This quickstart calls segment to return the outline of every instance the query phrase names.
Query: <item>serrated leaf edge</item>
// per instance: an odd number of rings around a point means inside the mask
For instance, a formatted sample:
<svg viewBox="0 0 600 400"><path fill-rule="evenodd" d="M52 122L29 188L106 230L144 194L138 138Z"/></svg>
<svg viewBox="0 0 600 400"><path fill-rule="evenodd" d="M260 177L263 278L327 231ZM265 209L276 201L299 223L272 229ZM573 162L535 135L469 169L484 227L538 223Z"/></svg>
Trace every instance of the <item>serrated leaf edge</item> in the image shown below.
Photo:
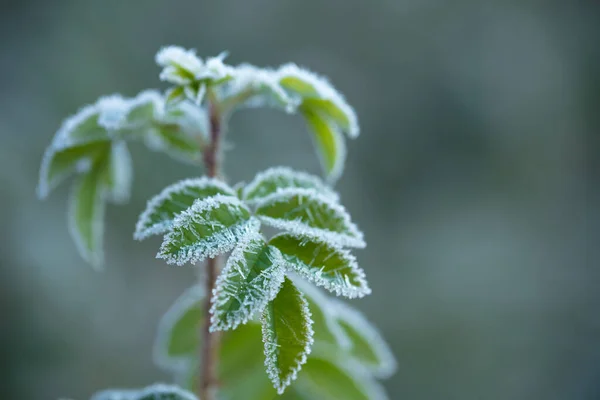
<svg viewBox="0 0 600 400"><path fill-rule="evenodd" d="M253 316L263 311L266 306L277 294L285 278L285 268L279 250L271 246L276 258L272 261L274 274L271 279L272 286L266 288L267 292L264 296L249 309L242 308L235 313L234 318L228 318L226 322L220 318L220 314L218 308L225 301L229 299L229 296L223 298L224 287L232 269L236 267L237 263L245 260L244 254L247 250L248 245L254 240L260 239L264 241L261 233L255 232L244 237L236 246L229 257L225 267L217 278L213 291L211 300L210 319L211 324L209 329L211 332L231 330L235 329L240 325L248 323Z"/></svg>
<svg viewBox="0 0 600 400"><path fill-rule="evenodd" d="M371 294L371 290L366 279L366 275L363 269L359 267L357 260L348 250L334 243L317 241L313 238L305 235L301 235L286 233L279 233L271 238L271 240L283 236L291 236L302 241L308 241L320 243L326 246L329 246L332 251L337 253L346 261L348 266L356 275L356 280L360 283L358 287L348 284L344 286L336 285L329 280L322 278L318 275L309 273L308 269L312 267L301 261L302 266L298 266L296 263L288 262L284 256L283 260L288 268L314 284L336 294L338 296L342 296L350 299L357 298L361 298L367 295Z"/></svg>
<svg viewBox="0 0 600 400"><path fill-rule="evenodd" d="M315 189L293 188L285 188L269 195L264 198L256 204L257 216L262 222L270 226L298 235L302 235L333 244L350 247L361 248L367 247L362 233L358 228L351 220L349 215L345 208L328 197L320 194ZM349 230L349 234L345 234L319 228L312 227L298 220L288 220L261 215L257 212L262 208L276 203L289 201L289 198L296 195L310 197L310 199L323 204L331 209L343 219L345 227Z"/></svg>
<svg viewBox="0 0 600 400"><path fill-rule="evenodd" d="M302 180L318 188L318 191L329 197L335 202L339 202L339 195L319 178L304 171L297 171L285 166L279 166L275 167L272 167L257 174L252 181L245 186L243 192L243 199L249 204L255 204L265 197L248 199L248 195L266 180L273 178L273 177L284 176L294 179Z"/></svg>
<svg viewBox="0 0 600 400"><path fill-rule="evenodd" d="M157 383L142 389L112 389L104 390L93 395L90 400L137 400L158 392L169 393L174 393L178 396L180 396L182 400L198 400L198 398L193 394L174 385L159 383Z"/></svg>
<svg viewBox="0 0 600 400"><path fill-rule="evenodd" d="M298 292L302 310L303 318L307 323L308 340L299 358L296 359L296 364L291 373L282 381L280 381L275 364L276 361L273 357L274 351L270 348L278 346L271 330L267 329L264 314L261 318L261 327L263 336L265 360L264 364L267 370L267 374L271 380L277 393L281 395L292 382L297 379L298 373L306 362L308 356L311 352L311 349L314 342L314 336L312 315L309 308L308 303L301 290L295 287Z"/></svg>
<svg viewBox="0 0 600 400"><path fill-rule="evenodd" d="M237 197L227 196L218 194L202 200L195 200L191 207L179 214L173 222L171 230L165 236L156 258L164 259L169 264L173 264L182 265L188 262L195 263L200 262L207 258L213 258L220 254L232 250L239 241L234 237L238 236L242 237L259 229L260 223L256 218L251 217L247 220L239 223L212 235L210 240L220 242L211 246L207 246L203 241L199 241L194 245L187 246L183 255L175 256L165 252L167 246L177 232L174 231L179 228L184 228L191 223L193 215L214 209L224 204L233 205L245 209L249 212L247 208Z"/></svg>
<svg viewBox="0 0 600 400"><path fill-rule="evenodd" d="M148 201L145 209L138 219L134 235L134 240L143 240L150 236L167 232L172 226L174 221L165 221L154 224L147 228L144 227L150 222L150 217L155 210L167 200L171 199L171 195L188 187L203 189L209 186L214 186L225 192L229 192L230 195L236 197L235 192L226 184L220 180L204 176L199 178L191 178L182 180L166 187L157 195L152 198Z"/></svg>

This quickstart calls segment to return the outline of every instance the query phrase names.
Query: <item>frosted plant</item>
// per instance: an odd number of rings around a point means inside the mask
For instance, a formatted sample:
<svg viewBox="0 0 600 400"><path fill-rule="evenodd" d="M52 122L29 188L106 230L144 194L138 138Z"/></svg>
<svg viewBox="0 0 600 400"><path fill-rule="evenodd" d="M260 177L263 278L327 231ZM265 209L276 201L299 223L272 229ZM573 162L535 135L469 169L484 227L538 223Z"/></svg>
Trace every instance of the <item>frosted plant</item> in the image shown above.
<svg viewBox="0 0 600 400"><path fill-rule="evenodd" d="M345 137L356 138L360 131L354 110L328 80L291 63L278 68L261 68L247 64L232 66L225 63L226 52L203 60L193 51L170 45L157 52L156 61L161 68L160 79L171 85L164 93L149 89L132 98L114 95L103 97L65 120L43 156L38 189L39 198L45 198L55 187L73 176L74 180L68 208L69 227L80 254L94 267L102 266L105 203L121 204L129 200L133 178L133 164L127 146L136 141L181 161L204 167L205 176L191 177L170 185L148 202L133 232L136 241L162 235L157 257L169 264L195 265L203 271L200 283L187 290L160 321L153 355L158 366L172 373L177 386L158 384L142 389L108 390L93 395L92 400L160 400L273 399L281 395L287 399L387 399L377 379L390 377L396 367L394 356L377 330L359 311L321 291L349 299L360 298L372 293L364 272L351 249L366 247L364 236L331 186L342 174L346 154ZM304 118L322 166L324 179L285 167L271 168L231 187L222 177L222 143L227 120L240 108L272 107ZM279 231L269 238L264 229Z"/></svg>

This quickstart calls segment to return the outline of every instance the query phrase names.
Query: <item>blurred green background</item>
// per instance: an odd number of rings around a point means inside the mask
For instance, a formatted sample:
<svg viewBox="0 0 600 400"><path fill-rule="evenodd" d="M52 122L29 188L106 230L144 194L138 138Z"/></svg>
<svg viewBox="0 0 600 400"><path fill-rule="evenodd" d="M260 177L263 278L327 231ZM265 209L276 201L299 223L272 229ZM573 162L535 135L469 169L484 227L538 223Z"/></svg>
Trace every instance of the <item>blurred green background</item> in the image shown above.
<svg viewBox="0 0 600 400"><path fill-rule="evenodd" d="M328 76L358 110L362 135L350 143L346 171L338 186L342 199L366 235L369 246L357 254L375 292L364 300L352 302L380 327L399 360L399 372L385 384L392 399L600 399L600 266L596 264L600 190L599 133L600 125L600 5L597 1L360 0L246 1L1 0L0 5L0 322L0 361L3 399L38 400L66 397L84 400L95 390L109 386L139 386L170 378L153 366L150 352L158 318L195 278L192 269L169 267L154 257L160 240L137 243L131 238L136 219L146 200L174 180L202 173L133 144L135 175L133 200L125 207L108 206L105 246L107 257L105 272L95 273L78 255L69 235L65 216L68 184L40 203L34 195L42 152L63 119L101 95L119 91L128 96L148 87L162 88L153 58L160 45L175 44L196 48L201 56L230 50L229 62L276 66L290 60ZM318 173L319 167L301 119L268 110L237 113L229 128L226 174L232 182L250 179L257 171L279 163Z"/></svg>

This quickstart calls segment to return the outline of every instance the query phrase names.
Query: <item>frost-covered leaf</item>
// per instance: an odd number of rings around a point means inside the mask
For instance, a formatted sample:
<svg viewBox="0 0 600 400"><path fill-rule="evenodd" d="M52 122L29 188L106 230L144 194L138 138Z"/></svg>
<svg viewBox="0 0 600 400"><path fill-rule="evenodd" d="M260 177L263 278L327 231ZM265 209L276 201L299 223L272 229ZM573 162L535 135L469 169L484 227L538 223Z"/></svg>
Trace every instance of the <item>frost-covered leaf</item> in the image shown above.
<svg viewBox="0 0 600 400"><path fill-rule="evenodd" d="M91 264L96 267L101 266L103 259L102 247L104 223L103 219L105 207L102 190L99 180L101 171L100 168L93 168L92 170L81 176L74 186L70 197L68 214L70 232L82 257Z"/></svg>
<svg viewBox="0 0 600 400"><path fill-rule="evenodd" d="M313 111L320 114L327 119L331 120L343 131L347 133L349 137L354 138L358 136L359 132L359 128L355 112L342 95L324 78L294 64L286 64L279 68L277 72L280 85L289 91L296 94L302 98L303 102L302 107Z"/></svg>
<svg viewBox="0 0 600 400"><path fill-rule="evenodd" d="M252 316L263 310L267 303L275 297L284 279L284 268L281 256L278 250L266 244L262 234L255 232L242 238L231 254L224 269L218 277L212 298L211 317L211 331L235 329L238 325L247 323Z"/></svg>
<svg viewBox="0 0 600 400"><path fill-rule="evenodd" d="M176 216L191 206L197 199L201 200L219 194L236 197L236 193L227 185L223 182L213 178L204 177L200 178L183 180L167 187L163 191L148 202L146 208L139 218L134 236L135 239L140 240L144 239L152 235L165 233L170 229Z"/></svg>
<svg viewBox="0 0 600 400"><path fill-rule="evenodd" d="M155 362L160 366L164 368L178 370L188 365L190 357L197 356L200 343L200 329L204 321L204 313L203 309L205 294L201 286L193 286L183 293L163 316L159 324L158 333L154 344L153 355Z"/></svg>
<svg viewBox="0 0 600 400"><path fill-rule="evenodd" d="M289 232L298 235L303 235L321 241L325 241L343 246L358 247L365 247L363 235L352 221L345 209L330 198L319 193L315 189L293 188L286 188L278 191L264 198L257 204L256 215L266 224Z"/></svg>
<svg viewBox="0 0 600 400"><path fill-rule="evenodd" d="M312 317L313 322L314 338L316 342L322 342L334 345L334 347L341 349L347 349L350 345L349 340L337 322L335 314L336 310L335 305L331 303L328 297L318 288L304 280L293 277L294 283L302 292L307 300Z"/></svg>
<svg viewBox="0 0 600 400"><path fill-rule="evenodd" d="M229 108L238 107L249 107L251 108L268 106L280 108L290 113L295 111L299 104L298 100L289 96L285 90L280 85L278 81L278 77L275 72L269 69L259 68L249 64L243 64L235 67L232 73L232 79L220 88L219 97L224 104Z"/></svg>
<svg viewBox="0 0 600 400"><path fill-rule="evenodd" d="M53 140L52 146L56 148L66 148L80 144L98 141L105 141L110 139L105 127L101 126L99 122L100 112L99 105L103 98L94 104L85 106L76 113L65 120L56 134Z"/></svg>
<svg viewBox="0 0 600 400"><path fill-rule="evenodd" d="M294 386L308 399L331 400L385 400L387 397L382 387L363 370L350 363L345 362L338 365L326 358L322 358L318 355L310 357L308 361L303 367Z"/></svg>
<svg viewBox="0 0 600 400"><path fill-rule="evenodd" d="M262 319L262 328L265 351L265 365L269 376L279 394L283 393L285 389L296 377L310 352L313 339L312 319L306 299L290 280L286 278L276 297L268 303L263 312Z"/></svg>
<svg viewBox="0 0 600 400"><path fill-rule="evenodd" d="M317 177L303 172L298 172L286 167L274 167L257 174L255 178L244 188L243 197L246 202L253 203L264 198L280 189L289 188L304 188L313 189L335 201L339 200L337 193L324 183Z"/></svg>
<svg viewBox="0 0 600 400"><path fill-rule="evenodd" d="M108 199L115 203L122 204L128 201L130 196L131 188L133 177L133 170L131 156L124 141L115 141L112 144L110 153L105 161L103 179Z"/></svg>
<svg viewBox="0 0 600 400"><path fill-rule="evenodd" d="M362 297L371 293L365 278L364 272L358 265L354 256L348 251L338 246L306 237L287 234L281 234L272 238L269 243L280 250L284 259L292 269L308 280L319 286L323 287L339 296L344 296L349 298Z"/></svg>
<svg viewBox="0 0 600 400"><path fill-rule="evenodd" d="M202 60L196 55L195 50L187 50L177 46L167 46L159 50L155 58L156 63L163 68L160 75L160 79L178 85L185 85L191 83L202 71L204 66Z"/></svg>
<svg viewBox="0 0 600 400"><path fill-rule="evenodd" d="M158 114L151 128L145 138L147 146L156 151L162 151L179 160L196 164L202 163L202 151L207 141L208 124L205 110L198 107L188 102L184 102L167 109Z"/></svg>
<svg viewBox="0 0 600 400"><path fill-rule="evenodd" d="M105 141L93 141L87 143L64 148L57 148L52 145L45 152L42 162L40 172L40 179L37 189L38 197L43 198L47 197L51 190L72 174L78 172L84 172L90 169L92 164L109 151L110 147L110 143Z"/></svg>
<svg viewBox="0 0 600 400"><path fill-rule="evenodd" d="M181 213L175 218L170 232L166 234L157 257L165 259L170 264L182 265L188 262L195 263L203 260L208 257L212 258L224 252L230 251L244 237L258 230L259 222L250 216L250 212L240 200L231 196L216 195L202 200L196 200L191 207Z"/></svg>
<svg viewBox="0 0 600 400"><path fill-rule="evenodd" d="M174 385L160 384L155 384L142 389L112 389L99 392L92 396L91 400L198 400L195 395Z"/></svg>
<svg viewBox="0 0 600 400"><path fill-rule="evenodd" d="M346 148L345 141L335 125L321 115L311 110L304 110L304 115L312 135L313 143L317 152L322 167L329 182L335 182L341 175L343 171L346 155Z"/></svg>
<svg viewBox="0 0 600 400"><path fill-rule="evenodd" d="M335 301L336 318L338 323L350 341L350 355L362 365L367 368L376 376L382 378L386 378L390 376L395 372L396 366L396 362L392 352L383 338L373 324L372 324L357 310L339 301Z"/></svg>
<svg viewBox="0 0 600 400"><path fill-rule="evenodd" d="M126 124L130 127L140 127L148 125L155 117L159 112L163 105L163 100L161 94L154 90L147 90L140 93L134 98L130 100L128 110L125 118Z"/></svg>

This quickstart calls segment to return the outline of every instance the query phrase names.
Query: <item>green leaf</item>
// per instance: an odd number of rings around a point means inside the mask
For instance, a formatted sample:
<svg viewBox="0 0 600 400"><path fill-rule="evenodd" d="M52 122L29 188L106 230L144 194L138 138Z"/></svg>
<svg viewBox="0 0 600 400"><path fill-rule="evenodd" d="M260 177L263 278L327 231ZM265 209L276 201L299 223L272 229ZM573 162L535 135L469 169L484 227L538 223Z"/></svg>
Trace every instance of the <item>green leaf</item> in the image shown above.
<svg viewBox="0 0 600 400"><path fill-rule="evenodd" d="M318 154L323 169L328 181L335 182L341 175L343 171L346 154L346 148L344 139L335 125L319 114L307 109L303 112L312 136L313 142Z"/></svg>
<svg viewBox="0 0 600 400"><path fill-rule="evenodd" d="M127 124L132 127L142 127L147 126L154 120L155 116L159 112L159 108L163 101L161 95L157 92L153 90L148 90L140 93L133 99L132 99L125 119Z"/></svg>
<svg viewBox="0 0 600 400"><path fill-rule="evenodd" d="M69 147L79 144L87 143L95 141L109 141L110 137L105 127L100 124L99 119L101 115L101 110L100 106L105 98L101 98L95 104L86 106L81 109L75 114L65 120L57 133L53 141L53 146L62 148Z"/></svg>
<svg viewBox="0 0 600 400"><path fill-rule="evenodd" d="M302 294L289 279L285 279L279 293L266 307L262 316L262 328L265 351L265 365L267 369L267 373L272 381L275 388L280 395L285 389L296 377L310 352L314 333L312 328L313 324L307 302Z"/></svg>
<svg viewBox="0 0 600 400"><path fill-rule="evenodd" d="M170 264L182 265L187 262L196 263L201 261L208 257L213 258L222 253L229 251L242 239L258 230L259 222L250 216L250 212L240 200L231 196L216 195L205 199L195 201L191 207L181 213L175 218L170 232L166 234L157 257L165 259Z"/></svg>
<svg viewBox="0 0 600 400"><path fill-rule="evenodd" d="M324 183L317 177L303 172L298 172L286 167L274 167L260 173L246 186L243 192L243 197L246 202L251 203L255 203L280 189L289 188L302 188L313 189L335 201L339 200L337 193Z"/></svg>
<svg viewBox="0 0 600 400"><path fill-rule="evenodd" d="M93 168L91 171L81 176L75 184L70 197L68 214L69 216L69 225L71 234L82 257L95 267L99 267L103 262L102 246L104 223L103 219L105 207L103 199L103 195L99 181L100 168Z"/></svg>
<svg viewBox="0 0 600 400"><path fill-rule="evenodd" d="M146 144L152 149L156 151L162 151L174 158L178 160L194 164L198 164L202 162L202 153L203 143L196 138L186 134L180 125L172 123L157 123L148 133L146 140Z"/></svg>
<svg viewBox="0 0 600 400"><path fill-rule="evenodd" d="M316 355L308 359L299 375L295 387L308 399L331 400L383 400L387 398L383 389L380 385L361 369L356 367L350 363L344 363L344 365L337 365L328 359L320 358Z"/></svg>
<svg viewBox="0 0 600 400"><path fill-rule="evenodd" d="M124 141L116 141L112 143L111 150L103 166L104 169L102 179L107 192L108 199L117 204L122 204L128 201L130 196L133 177L133 172L131 156Z"/></svg>
<svg viewBox="0 0 600 400"><path fill-rule="evenodd" d="M266 244L261 233L255 232L241 239L240 243L236 246L229 258L225 267L218 277L212 299L211 316L211 331L235 329L238 325L247 323L252 316L263 310L267 303L275 297L284 279L284 271L282 259L278 250Z"/></svg>
<svg viewBox="0 0 600 400"><path fill-rule="evenodd" d="M280 250L284 259L289 265L293 269L305 278L317 285L323 287L339 296L344 296L349 298L362 297L371 292L366 281L364 272L358 265L355 258L346 250L334 245L306 237L288 234L280 234L270 239L270 244Z"/></svg>
<svg viewBox="0 0 600 400"><path fill-rule="evenodd" d="M308 112L319 114L325 119L329 119L343 131L348 133L352 128L352 124L355 123L350 115L337 104L333 101L329 99L309 98L305 98L302 104L302 109Z"/></svg>
<svg viewBox="0 0 600 400"><path fill-rule="evenodd" d="M376 376L382 378L386 378L392 375L396 369L396 361L389 347L374 325L369 322L359 311L342 302L335 301L335 311L337 322L344 332L350 341L350 356L370 371Z"/></svg>
<svg viewBox="0 0 600 400"><path fill-rule="evenodd" d="M51 190L75 172L87 170L97 160L108 152L110 147L110 143L102 141L96 141L65 148L57 148L51 145L45 152L40 171L40 179L37 190L38 197L43 198L47 197Z"/></svg>
<svg viewBox="0 0 600 400"><path fill-rule="evenodd" d="M170 308L161 319L159 324L158 333L154 344L153 355L155 362L161 367L174 370L181 369L189 364L189 359L195 357L199 352L200 336L201 328L204 322L204 313L203 309L205 293L201 286L194 286L185 291Z"/></svg>
<svg viewBox="0 0 600 400"><path fill-rule="evenodd" d="M307 300L312 317L315 342L321 342L333 345L339 349L347 349L350 345L349 340L337 322L335 314L335 308L326 295L318 288L302 279L294 279L294 283L302 292Z"/></svg>
<svg viewBox="0 0 600 400"><path fill-rule="evenodd" d="M159 384L155 384L142 389L112 389L99 392L92 396L91 400L198 400L195 395L176 386L172 385Z"/></svg>
<svg viewBox="0 0 600 400"><path fill-rule="evenodd" d="M256 209L256 215L266 224L295 234L312 238L318 241L331 243L335 245L355 247L364 247L365 243L362 234L351 220L345 209L330 198L322 195L313 189L287 188L278 191L268 196L259 202Z"/></svg>
<svg viewBox="0 0 600 400"><path fill-rule="evenodd" d="M182 212L192 206L195 200L202 200L219 194L227 196L236 196L235 191L223 182L213 178L204 177L200 178L183 180L167 187L159 194L148 201L146 208L139 218L134 236L135 240L142 240L152 235L165 233L171 229L174 219Z"/></svg>

